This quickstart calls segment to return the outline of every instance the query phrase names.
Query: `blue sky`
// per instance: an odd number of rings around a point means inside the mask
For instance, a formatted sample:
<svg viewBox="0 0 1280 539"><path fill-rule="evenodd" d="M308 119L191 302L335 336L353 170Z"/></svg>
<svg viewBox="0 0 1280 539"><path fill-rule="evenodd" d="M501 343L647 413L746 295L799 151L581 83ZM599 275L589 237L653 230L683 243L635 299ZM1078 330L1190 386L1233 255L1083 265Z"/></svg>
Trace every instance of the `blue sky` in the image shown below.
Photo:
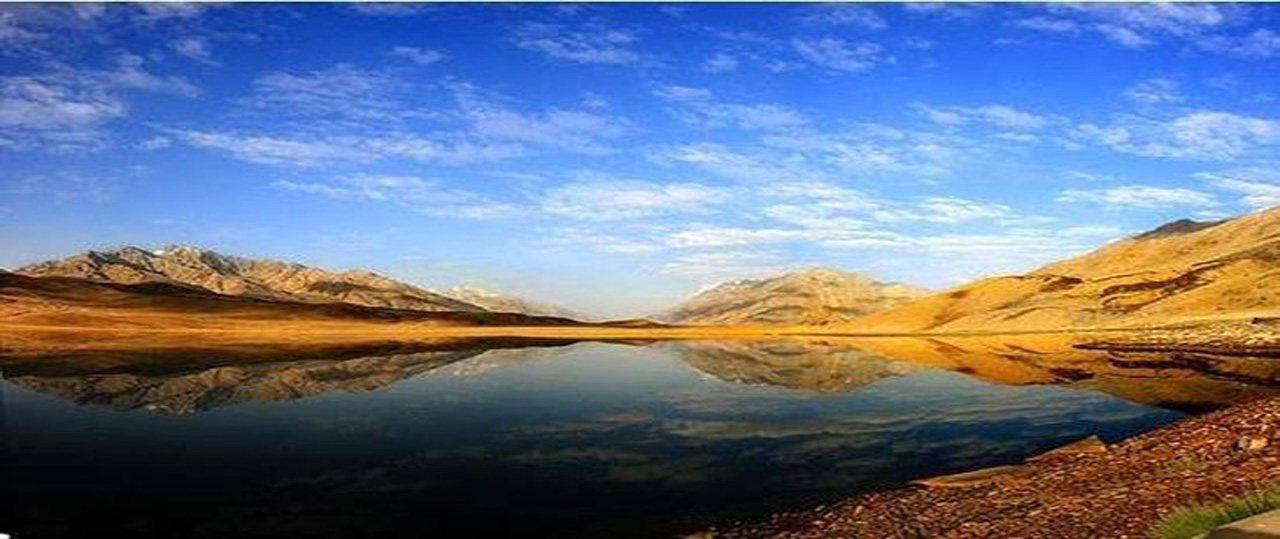
<svg viewBox="0 0 1280 539"><path fill-rule="evenodd" d="M812 265L830 265L935 288L992 273L1026 270L1170 220L1235 215L1280 203L1280 6L1217 4L582 4L560 5L253 4L5 5L0 13L0 267L11 267L94 248L182 243L339 269L366 268L427 286L473 283L608 316L640 314L668 306L709 283Z"/></svg>

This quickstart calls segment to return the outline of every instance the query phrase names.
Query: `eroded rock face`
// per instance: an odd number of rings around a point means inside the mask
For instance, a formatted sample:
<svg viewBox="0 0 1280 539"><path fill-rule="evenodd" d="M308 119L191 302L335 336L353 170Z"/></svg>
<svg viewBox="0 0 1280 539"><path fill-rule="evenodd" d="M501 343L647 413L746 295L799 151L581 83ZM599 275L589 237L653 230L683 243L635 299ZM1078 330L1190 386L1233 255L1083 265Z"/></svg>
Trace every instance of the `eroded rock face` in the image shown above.
<svg viewBox="0 0 1280 539"><path fill-rule="evenodd" d="M848 321L870 313L879 312L925 296L927 291L899 283L881 283L855 273L825 268L815 268L767 279L733 281L720 285L699 294L661 317L668 321L687 324L728 325L766 324L773 325L821 325Z"/></svg>
<svg viewBox="0 0 1280 539"><path fill-rule="evenodd" d="M70 277L122 283L164 282L190 285L223 294L277 300L317 303L340 302L367 306L430 311L484 312L483 308L373 273L361 271L333 272L293 263L232 256L190 246L174 246L154 251L131 247L110 251L93 251L63 259L36 264L19 269L17 273L39 277Z"/></svg>

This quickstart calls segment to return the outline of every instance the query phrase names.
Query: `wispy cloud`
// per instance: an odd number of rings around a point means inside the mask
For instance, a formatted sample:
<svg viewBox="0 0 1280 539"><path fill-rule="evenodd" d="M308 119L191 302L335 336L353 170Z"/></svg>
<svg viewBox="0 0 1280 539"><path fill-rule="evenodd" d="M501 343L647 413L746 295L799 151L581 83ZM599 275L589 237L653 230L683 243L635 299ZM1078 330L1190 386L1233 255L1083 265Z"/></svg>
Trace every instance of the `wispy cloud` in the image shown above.
<svg viewBox="0 0 1280 539"><path fill-rule="evenodd" d="M1109 125L1081 124L1075 128L1075 136L1079 139L1101 144L1117 151L1151 157L1156 157L1227 161L1280 145L1280 122L1264 118L1220 111L1200 110L1183 113L1173 118L1159 119L1131 114L1119 114Z"/></svg>
<svg viewBox="0 0 1280 539"><path fill-rule="evenodd" d="M823 37L819 38L794 38L791 45L802 58L820 67L841 72L859 73L868 71L881 64L893 61L891 57L885 55L882 46L868 42L854 42L834 37Z"/></svg>
<svg viewBox="0 0 1280 539"><path fill-rule="evenodd" d="M1158 209L1180 206L1213 206L1219 204L1211 194L1191 189L1152 186L1148 185L1127 185L1112 188L1087 190L1081 189L1071 189L1061 192L1057 198L1058 202L1071 203L1096 203L1111 207Z"/></svg>
<svg viewBox="0 0 1280 539"><path fill-rule="evenodd" d="M440 181L413 176L394 176L361 174L342 177L333 182L297 182L285 180L274 182L273 186L284 190L318 195L343 200L393 203L429 215L471 219L481 219L507 217L515 213L517 208L511 204L499 202L466 190L446 187Z"/></svg>
<svg viewBox="0 0 1280 539"><path fill-rule="evenodd" d="M634 29L600 23L587 23L580 25L572 25L536 22L527 22L518 26L513 33L512 42L521 48L543 54L553 59L590 64L631 65L647 62L647 56L632 48L639 40L639 33Z"/></svg>
<svg viewBox="0 0 1280 539"><path fill-rule="evenodd" d="M796 20L802 24L816 26L850 26L873 30L880 30L888 27L887 21L870 5L848 4L817 4L800 8L800 13Z"/></svg>
<svg viewBox="0 0 1280 539"><path fill-rule="evenodd" d="M774 130L806 125L810 120L803 114L787 106L766 103L752 104L726 102L716 97L711 91L701 88L673 85L660 85L654 88L654 94L672 104L673 110L678 117L691 124L706 127L732 126L747 130Z"/></svg>
<svg viewBox="0 0 1280 539"><path fill-rule="evenodd" d="M425 49L409 46L399 45L391 48L390 53L394 56L405 59L415 64L422 66L432 65L446 59L447 55L437 50Z"/></svg>
<svg viewBox="0 0 1280 539"><path fill-rule="evenodd" d="M1173 104L1182 102L1186 99L1179 91L1179 82L1166 78L1152 78L1141 81L1123 92L1124 97L1140 105L1151 106Z"/></svg>
<svg viewBox="0 0 1280 539"><path fill-rule="evenodd" d="M663 184L649 181L587 177L553 188L541 196L540 206L544 212L581 220L612 220L631 219L661 214L680 213L707 213L713 211L714 205L727 200L727 193L720 189L704 185L691 183L673 183Z"/></svg>
<svg viewBox="0 0 1280 539"><path fill-rule="evenodd" d="M1053 122L1052 118L1004 105L989 105L969 107L960 106L936 107L917 103L913 108L919 113L934 123L946 126L960 126L970 124L979 124L1008 129L1034 131L1048 126Z"/></svg>
<svg viewBox="0 0 1280 539"><path fill-rule="evenodd" d="M1280 166L1273 166L1260 165L1217 172L1207 172L1195 174L1196 178L1208 182L1211 186L1231 192L1241 197L1240 201L1248 206L1258 208L1280 206Z"/></svg>
<svg viewBox="0 0 1280 539"><path fill-rule="evenodd" d="M713 278L718 280L740 278L776 272L783 268L784 258L777 253L756 251L723 251L719 252L690 253L679 256L663 264L659 269L661 273L669 275L704 278Z"/></svg>

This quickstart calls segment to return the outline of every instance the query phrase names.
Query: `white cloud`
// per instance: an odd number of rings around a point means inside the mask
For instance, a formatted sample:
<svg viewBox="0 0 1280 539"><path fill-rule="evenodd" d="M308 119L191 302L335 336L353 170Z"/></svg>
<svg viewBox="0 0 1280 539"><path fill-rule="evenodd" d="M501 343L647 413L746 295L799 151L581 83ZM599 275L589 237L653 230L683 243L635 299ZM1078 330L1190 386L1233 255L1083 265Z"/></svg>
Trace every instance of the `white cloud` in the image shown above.
<svg viewBox="0 0 1280 539"><path fill-rule="evenodd" d="M423 66L431 65L447 59L447 55L439 51L408 46L394 46L389 52L394 56L405 59L415 64Z"/></svg>
<svg viewBox="0 0 1280 539"><path fill-rule="evenodd" d="M209 10L217 6L210 3L200 2L147 2L132 5L140 11L142 20L159 21L171 19L191 19L199 17Z"/></svg>
<svg viewBox="0 0 1280 539"><path fill-rule="evenodd" d="M60 76L0 76L0 147L23 150L38 149L59 152L99 149L104 146L108 137L105 127L108 122L125 116L127 107L123 100L111 94L102 86L77 79Z"/></svg>
<svg viewBox="0 0 1280 539"><path fill-rule="evenodd" d="M1120 115L1109 125L1082 124L1076 127L1075 137L1104 145L1118 151L1151 157L1160 157L1228 161L1280 144L1280 121L1220 111L1200 110L1185 113L1171 119L1160 120L1130 114Z"/></svg>
<svg viewBox="0 0 1280 539"><path fill-rule="evenodd" d="M1015 214L1012 209L1004 205L975 201L954 197L925 197L913 205L900 208L887 208L874 211L872 215L878 220L887 222L918 221L952 224L978 220L989 220L1013 217Z"/></svg>
<svg viewBox="0 0 1280 539"><path fill-rule="evenodd" d="M1079 26L1096 32L1115 43L1128 48L1141 48L1155 44L1157 38L1193 38L1218 29L1228 24L1230 7L1206 3L1153 3L1141 3L1049 4L1044 8L1061 17L1077 17ZM1022 27L1040 30L1062 31L1060 27L1042 24Z"/></svg>
<svg viewBox="0 0 1280 539"><path fill-rule="evenodd" d="M779 271L783 268L781 255L771 252L749 251L721 251L683 254L662 265L659 269L661 274L690 277L711 278L720 280L752 276Z"/></svg>
<svg viewBox="0 0 1280 539"><path fill-rule="evenodd" d="M968 19L976 17L989 8L991 4L950 2L905 2L900 5L907 13L918 16L923 16L946 20Z"/></svg>
<svg viewBox="0 0 1280 539"><path fill-rule="evenodd" d="M442 6L425 3L403 2L359 2L347 4L353 11L363 15L389 17L409 17L440 10Z"/></svg>
<svg viewBox="0 0 1280 539"><path fill-rule="evenodd" d="M100 72L90 75L100 78L105 85L116 88L152 91L162 93L170 93L190 97L198 95L200 91L184 78L173 76L162 76L147 72L143 66L145 60L140 56L129 54L122 54L117 57L117 67L113 70Z"/></svg>
<svg viewBox="0 0 1280 539"><path fill-rule="evenodd" d="M740 62L737 56L723 52L718 52L709 56L703 65L704 70L713 73L724 73L734 71L738 69Z"/></svg>
<svg viewBox="0 0 1280 539"><path fill-rule="evenodd" d="M544 212L582 220L615 220L632 219L670 213L710 213L715 205L727 199L727 193L720 189L704 185L691 183L677 183L663 184L645 181L586 177L552 188L541 196L540 206Z"/></svg>
<svg viewBox="0 0 1280 539"><path fill-rule="evenodd" d="M409 97L418 87L390 75L341 64L325 69L303 73L272 72L256 79L254 94L240 102L243 109L236 118L247 121L243 128L223 130L184 130L173 133L177 138L192 145L225 151L240 159L256 163L307 166L397 158L453 165L494 161L528 155L539 149L599 155L614 151L606 142L630 132L628 120L595 110L555 108L541 111L521 111L502 96L489 95L474 85L454 82L445 85L446 94L454 98L428 110Z"/></svg>
<svg viewBox="0 0 1280 539"><path fill-rule="evenodd" d="M1269 59L1280 56L1280 33L1268 28L1262 28L1242 36L1208 36L1200 39L1197 43L1203 49L1214 52L1218 52L1240 57Z"/></svg>
<svg viewBox="0 0 1280 539"><path fill-rule="evenodd" d="M471 131L481 137L522 143L532 146L550 147L572 152L597 155L610 153L614 150L605 142L631 132L630 123L623 118L596 111L554 108L539 112L521 112L505 105L499 99L486 96L475 86L464 84L454 84L450 86L462 114L469 125Z"/></svg>
<svg viewBox="0 0 1280 539"><path fill-rule="evenodd" d="M1186 99L1179 93L1179 85L1177 81L1165 78L1152 78L1141 81L1128 89L1122 94L1128 99L1142 105L1150 106L1179 103Z"/></svg>
<svg viewBox="0 0 1280 539"><path fill-rule="evenodd" d="M1058 33L1077 33L1080 29L1079 25L1074 21L1067 19L1043 17L1030 17L1032 18L1021 19L1013 22L1013 26L1040 31Z"/></svg>
<svg viewBox="0 0 1280 539"><path fill-rule="evenodd" d="M414 176L362 175L344 176L337 181L331 183L280 181L274 182L273 186L285 190L313 194L342 200L384 202L393 203L429 215L471 219L483 219L505 217L515 214L518 210L514 205L495 201L468 191L446 187L438 181Z"/></svg>
<svg viewBox="0 0 1280 539"><path fill-rule="evenodd" d="M403 158L417 161L456 164L486 162L524 155L524 149L520 146L504 143L487 143L442 135L436 138L413 135L390 135L383 137L337 136L308 136L296 138L248 133L186 130L171 133L187 143L195 146L225 151L237 158L253 163L310 167L343 162L366 162L382 158Z"/></svg>
<svg viewBox="0 0 1280 539"><path fill-rule="evenodd" d="M600 251L627 254L640 254L649 253L663 249L663 246L647 241L623 237L616 235L583 228L563 228L554 230L551 234L551 241L558 244L581 245L588 246Z"/></svg>
<svg viewBox="0 0 1280 539"><path fill-rule="evenodd" d="M887 28L889 24L876 11L867 5L849 4L819 4L804 7L798 19L802 24L821 26L852 26L875 30Z"/></svg>
<svg viewBox="0 0 1280 539"><path fill-rule="evenodd" d="M1212 195L1201 191L1183 188L1172 188L1142 185L1128 185L1111 188L1090 190L1072 189L1061 192L1056 199L1060 202L1069 203L1096 203L1114 207L1157 209L1178 206L1215 206L1217 202Z"/></svg>
<svg viewBox="0 0 1280 539"><path fill-rule="evenodd" d="M959 126L973 123L989 125L1002 128L1018 130L1039 130L1051 124L1051 118L1039 115L1004 105L990 105L970 107L957 106L947 107L935 107L917 103L913 108L932 122L947 126Z"/></svg>
<svg viewBox="0 0 1280 539"><path fill-rule="evenodd" d="M1195 174L1196 178L1209 183L1217 188L1233 192L1241 196L1241 202L1251 207L1262 208L1274 206L1280 206L1280 167L1254 166L1219 172L1208 172Z"/></svg>
<svg viewBox="0 0 1280 539"><path fill-rule="evenodd" d="M0 183L0 193L7 194L39 197L62 202L80 200L94 202L104 202L113 198L116 190L114 181L97 176L74 173L54 173L29 175Z"/></svg>
<svg viewBox="0 0 1280 539"><path fill-rule="evenodd" d="M423 117L425 113L408 104L407 98L415 87L387 73L364 69L348 64L340 63L323 69L308 71L275 71L262 74L254 80L252 94L238 103L249 111L265 113L268 120L276 122L283 118L296 119L301 118L311 129L322 125L341 125L349 127L366 124L381 130L407 119Z"/></svg>
<svg viewBox="0 0 1280 539"><path fill-rule="evenodd" d="M555 59L581 63L594 64L629 65L643 63L646 59L645 55L630 48L639 40L638 33L633 29L590 23L576 27L566 25L536 22L528 22L518 26L511 39L519 47L540 53Z"/></svg>
<svg viewBox="0 0 1280 539"><path fill-rule="evenodd" d="M881 46L867 42L853 42L831 36L821 38L796 38L792 40L792 46L803 58L816 65L833 70L854 73L869 71L877 65L892 61L890 57L883 56Z"/></svg>
<svg viewBox="0 0 1280 539"><path fill-rule="evenodd" d="M782 134L771 134L763 138L762 143L772 149L781 150L792 159L802 157L810 164L820 166L831 174L850 175L916 174L926 176L945 175L967 162L986 157L991 149L982 143L958 134L907 130L876 124L855 124L840 132L827 132L807 131ZM761 159L776 168L786 166L784 159Z"/></svg>
<svg viewBox="0 0 1280 539"><path fill-rule="evenodd" d="M659 85L654 89L654 94L677 106L674 111L682 120L692 124L707 127L733 126L747 130L773 130L801 126L809 123L809 119L799 112L789 107L775 104L746 104L725 102L716 98L709 90L675 85Z"/></svg>
<svg viewBox="0 0 1280 539"><path fill-rule="evenodd" d="M170 43L171 48L179 55L195 60L206 63L215 63L210 48L208 39L201 36L185 36L175 40Z"/></svg>

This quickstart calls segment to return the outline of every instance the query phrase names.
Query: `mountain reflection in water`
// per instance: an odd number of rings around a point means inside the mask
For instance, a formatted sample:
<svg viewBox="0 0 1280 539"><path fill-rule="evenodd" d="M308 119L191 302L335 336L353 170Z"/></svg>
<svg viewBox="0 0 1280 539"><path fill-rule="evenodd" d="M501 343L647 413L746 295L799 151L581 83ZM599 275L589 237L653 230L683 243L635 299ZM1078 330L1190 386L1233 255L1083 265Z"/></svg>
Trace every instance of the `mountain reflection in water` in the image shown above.
<svg viewBox="0 0 1280 539"><path fill-rule="evenodd" d="M206 352L167 365L154 351L135 361L118 352L109 358L5 359L6 486L12 494L3 519L20 536L74 536L117 529L133 536L303 536L519 533L524 536L661 535L903 483L911 478L1009 462L1093 434L1115 440L1195 412L1278 391L1280 361L1185 354L1123 354L1073 349L1071 336L1033 338L871 339L846 338L603 343L527 342L461 342L406 344L337 354L294 352L283 362ZM149 499L146 511L131 505Z"/></svg>

